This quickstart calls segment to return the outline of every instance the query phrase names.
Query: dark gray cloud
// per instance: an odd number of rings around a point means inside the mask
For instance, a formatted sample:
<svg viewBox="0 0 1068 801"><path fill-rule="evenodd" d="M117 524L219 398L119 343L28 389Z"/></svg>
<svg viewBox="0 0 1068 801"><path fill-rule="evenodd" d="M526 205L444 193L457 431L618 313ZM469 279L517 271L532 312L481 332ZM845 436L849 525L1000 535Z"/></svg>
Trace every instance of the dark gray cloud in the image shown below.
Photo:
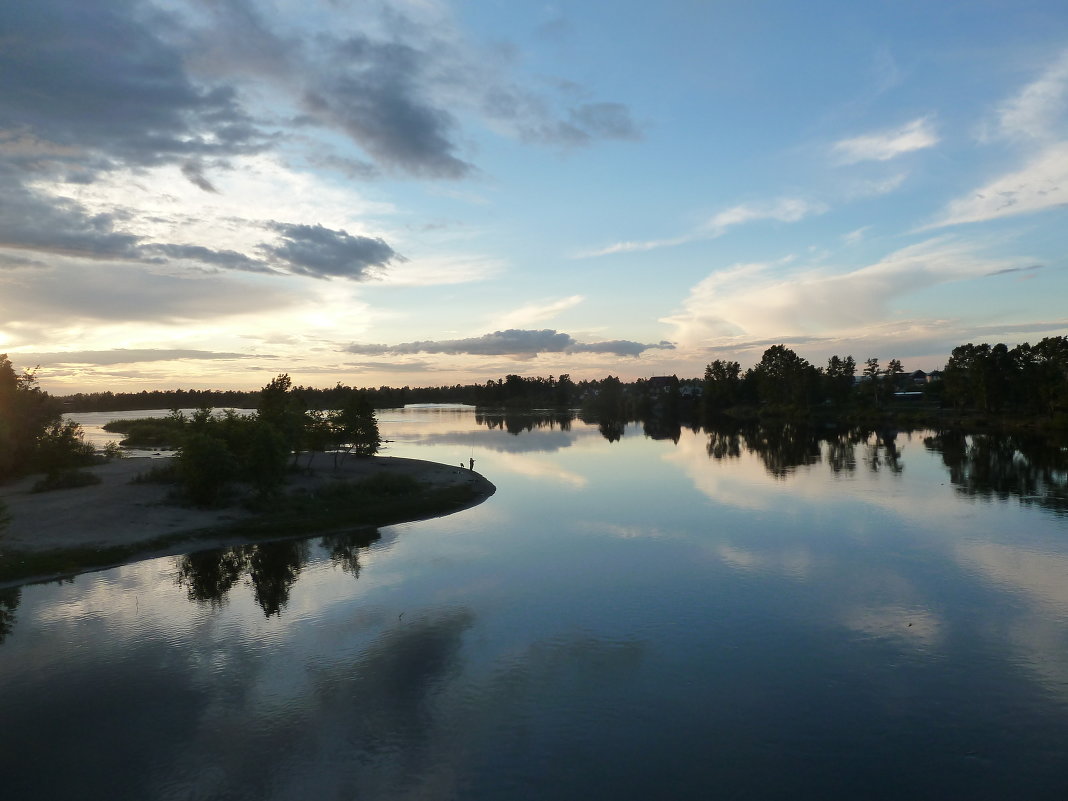
<svg viewBox="0 0 1068 801"><path fill-rule="evenodd" d="M1043 269L1044 265L1038 264L1028 266L1007 268L990 272L985 275L989 277L1015 273L1034 272Z"/></svg>
<svg viewBox="0 0 1068 801"><path fill-rule="evenodd" d="M57 253L72 253L97 257L129 257L135 254L139 237L116 231L114 227L117 218L115 214L89 214L79 203L61 198L46 199L28 190L13 179L0 194L0 247ZM10 171L0 168L0 178L12 177Z"/></svg>
<svg viewBox="0 0 1068 801"><path fill-rule="evenodd" d="M83 0L36 0L32 3L0 3L0 31L4 32L4 45L0 50L0 129L26 131L55 147L72 147L82 158L95 152L128 164L155 164L191 155L251 151L261 146L261 139L231 86L199 86L188 76L178 37L168 41L160 32L181 31L181 22L138 0L111 0L105 3L88 3Z"/></svg>
<svg viewBox="0 0 1068 801"><path fill-rule="evenodd" d="M398 355L424 353L438 353L454 355L507 356L532 357L542 353L605 353L623 356L637 356L648 349L673 349L674 345L663 341L657 344L645 344L624 340L616 340L593 343L580 343L568 334L549 329L536 330L508 329L473 338L433 341L419 341L394 345L366 344L353 344L344 349L351 353L366 355Z"/></svg>
<svg viewBox="0 0 1068 801"><path fill-rule="evenodd" d="M203 264L233 270L252 272L265 272L269 273L276 272L263 262L251 258L244 254L230 250L216 250L196 245L157 244L144 246L141 250L147 254L157 254L170 259L194 261Z"/></svg>
<svg viewBox="0 0 1068 801"><path fill-rule="evenodd" d="M294 273L320 278L333 277L344 277L358 280L369 277L368 271L374 268L383 268L393 261L404 261L403 257L397 254L383 239L349 235L346 231L329 229L319 225L307 225L273 222L268 227L279 234L283 240L282 245L262 245L261 250L285 264L288 270Z"/></svg>
<svg viewBox="0 0 1068 801"><path fill-rule="evenodd" d="M333 60L314 90L306 92L302 99L305 111L322 122L342 129L378 162L384 166L427 177L460 178L470 173L472 166L456 156L454 137L456 121L450 112L426 99L427 92L419 85L433 60L428 54L404 43L374 41L365 36L352 36L336 46Z"/></svg>
<svg viewBox="0 0 1068 801"><path fill-rule="evenodd" d="M272 356L264 356L186 349L114 349L110 350L58 352L27 352L11 354L12 359L17 358L20 364L32 364L47 367L58 365L98 365L102 366L176 360L220 360L276 358Z"/></svg>
<svg viewBox="0 0 1068 801"><path fill-rule="evenodd" d="M214 193L218 193L218 191L212 183L207 179L203 173L203 166L195 162L187 162L181 166L181 173L193 184L204 191Z"/></svg>

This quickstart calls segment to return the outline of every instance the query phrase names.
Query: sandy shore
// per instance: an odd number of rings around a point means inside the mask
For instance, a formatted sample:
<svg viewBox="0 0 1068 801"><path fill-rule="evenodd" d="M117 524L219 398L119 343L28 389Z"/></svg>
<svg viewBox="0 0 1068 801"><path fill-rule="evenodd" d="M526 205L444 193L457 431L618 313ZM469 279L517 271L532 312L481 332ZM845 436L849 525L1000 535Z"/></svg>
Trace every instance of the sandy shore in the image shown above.
<svg viewBox="0 0 1068 801"><path fill-rule="evenodd" d="M211 527L218 527L253 516L238 506L215 510L193 509L166 504L167 485L130 483L135 476L166 460L143 458L127 458L88 468L102 479L99 485L40 493L30 492L39 475L0 487L0 498L6 505L11 519L7 528L0 531L0 558L15 551L32 553L115 546L128 547ZM312 490L318 485L341 480L359 480L380 472L407 474L434 488L469 483L477 491L472 506L491 496L496 488L478 473L428 461L390 457L348 458L338 472L333 469L333 455L317 453L312 463L312 474L294 474L287 480L287 491ZM165 548L139 554L138 558L185 551L230 543L200 538L183 543L178 538Z"/></svg>

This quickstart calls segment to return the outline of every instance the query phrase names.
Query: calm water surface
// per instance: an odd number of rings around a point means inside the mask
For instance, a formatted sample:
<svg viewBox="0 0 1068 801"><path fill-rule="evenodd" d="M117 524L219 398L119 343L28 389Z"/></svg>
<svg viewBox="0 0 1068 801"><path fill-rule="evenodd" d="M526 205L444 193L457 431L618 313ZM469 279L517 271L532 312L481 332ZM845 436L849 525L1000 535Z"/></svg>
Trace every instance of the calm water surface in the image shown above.
<svg viewBox="0 0 1068 801"><path fill-rule="evenodd" d="M1047 446L1028 450L1000 440L912 435L826 438L792 431L715 434L626 428L615 442L590 425L477 416L469 409L406 409L379 414L389 454L476 465L499 489L481 506L446 518L353 534L161 559L0 594L0 772L3 798L259 799L1068 798L1068 499L1065 451Z"/></svg>

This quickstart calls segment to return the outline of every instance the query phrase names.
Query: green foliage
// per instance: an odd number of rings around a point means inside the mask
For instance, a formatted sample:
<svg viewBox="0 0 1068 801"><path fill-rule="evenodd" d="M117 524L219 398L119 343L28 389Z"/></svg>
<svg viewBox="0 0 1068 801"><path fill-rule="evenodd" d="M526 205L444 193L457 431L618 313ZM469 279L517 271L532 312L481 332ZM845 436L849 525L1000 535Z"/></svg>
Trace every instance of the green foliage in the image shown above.
<svg viewBox="0 0 1068 801"><path fill-rule="evenodd" d="M96 464L99 460L92 445L84 442L80 426L72 421L57 421L49 424L37 439L37 446L31 463L33 469L52 473L66 469Z"/></svg>
<svg viewBox="0 0 1068 801"><path fill-rule="evenodd" d="M793 405L799 407L806 407L814 401L818 393L819 375L818 370L790 349L781 344L767 348L764 353L760 362L747 373L747 380L755 385L758 400L763 403L781 406Z"/></svg>
<svg viewBox="0 0 1068 801"><path fill-rule="evenodd" d="M178 457L178 474L185 494L192 503L201 506L214 506L222 502L230 485L238 476L239 465L236 457L223 439L205 433L193 432L187 436Z"/></svg>
<svg viewBox="0 0 1068 801"><path fill-rule="evenodd" d="M31 491L35 493L66 489L70 489L95 485L101 483L101 478L95 474L84 470L68 469L49 473L34 484Z"/></svg>
<svg viewBox="0 0 1068 801"><path fill-rule="evenodd" d="M103 457L108 460L121 459L125 458L126 454L118 443L112 441L105 444L104 448L102 450Z"/></svg>
<svg viewBox="0 0 1068 801"><path fill-rule="evenodd" d="M154 483L165 484L174 484L180 482L180 477L178 468L180 464L175 460L168 460L154 465L147 470L137 474L129 483L138 484L150 484Z"/></svg>
<svg viewBox="0 0 1068 801"><path fill-rule="evenodd" d="M705 372L702 395L707 412L717 412L722 411L735 405L740 401L742 384L740 363L736 361L716 360L707 365Z"/></svg>
<svg viewBox="0 0 1068 801"><path fill-rule="evenodd" d="M270 494L279 488L284 482L288 458L290 452L284 437L274 426L262 422L252 427L241 456L241 462L245 476L261 496Z"/></svg>
<svg viewBox="0 0 1068 801"><path fill-rule="evenodd" d="M39 441L46 431L60 420L59 409L54 400L36 386L36 376L33 372L16 373L6 354L0 354L0 480L28 471L34 466Z"/></svg>

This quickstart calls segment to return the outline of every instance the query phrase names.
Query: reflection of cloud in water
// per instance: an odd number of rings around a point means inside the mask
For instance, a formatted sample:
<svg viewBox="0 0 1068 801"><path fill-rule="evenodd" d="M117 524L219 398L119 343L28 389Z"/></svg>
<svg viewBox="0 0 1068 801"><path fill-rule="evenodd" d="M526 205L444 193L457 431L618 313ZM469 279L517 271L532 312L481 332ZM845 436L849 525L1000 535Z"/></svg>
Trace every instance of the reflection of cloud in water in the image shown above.
<svg viewBox="0 0 1068 801"><path fill-rule="evenodd" d="M1002 589L1015 593L1022 593L1062 618L1068 617L1068 557L1062 554L1031 551L1016 547L992 543L962 543L957 546L956 551L959 560L966 568L984 574Z"/></svg>
<svg viewBox="0 0 1068 801"><path fill-rule="evenodd" d="M997 587L1014 595L1028 598L1036 605L1049 613L1036 616L1032 611L1022 611L990 623L1017 652L1017 662L1026 666L1053 692L1068 702L1068 634L1062 622L1068 617L1068 555L1031 551L1016 547L992 543L963 543L956 547L957 558L965 568L983 575Z"/></svg>
<svg viewBox="0 0 1068 801"><path fill-rule="evenodd" d="M307 662L301 680L274 687L268 697L247 686L238 698L220 695L206 712L191 749L176 754L169 775L160 779L163 786L179 787L187 797L253 797L265 799L358 797L367 799L424 798L458 798L452 766L433 757L438 748L449 747L455 732L442 725L437 708L441 695L461 671L460 653L464 634L475 620L468 610L445 610L427 617L394 622L349 661L344 650L335 650L327 660ZM238 718L258 733L256 737L236 736L224 723L234 716L234 701L242 705ZM226 765L226 771L203 770L204 765ZM435 766L450 766L444 774L436 772Z"/></svg>
<svg viewBox="0 0 1068 801"><path fill-rule="evenodd" d="M663 453L661 458L664 462L678 466L692 481L696 489L718 504L744 509L757 510L766 508L768 504L762 486L768 483L765 471L758 461L747 454L723 464L709 459L702 435L684 435L674 448Z"/></svg>
<svg viewBox="0 0 1068 801"><path fill-rule="evenodd" d="M807 549L797 548L771 553L761 553L736 547L731 545L724 544L717 547L715 553L727 565L738 570L781 574L789 578L804 580L810 575L813 567L813 558Z"/></svg>
<svg viewBox="0 0 1068 801"><path fill-rule="evenodd" d="M496 452L509 453L546 453L555 452L572 446L578 436L599 435L595 428L589 431L532 430L517 434L511 434L505 431L484 429L441 433L405 434L404 439L410 443L430 446L442 445L480 448ZM400 435L394 434L394 438L400 438Z"/></svg>
<svg viewBox="0 0 1068 801"><path fill-rule="evenodd" d="M943 622L935 615L925 608L887 605L874 607L857 607L845 611L842 620L843 624L850 629L870 637L892 641L897 644L927 650L939 646L942 640Z"/></svg>
<svg viewBox="0 0 1068 801"><path fill-rule="evenodd" d="M678 535L668 533L654 527L646 527L635 525L623 525L594 521L584 521L576 524L577 529L589 531L595 533L604 534L623 539L662 539L678 537Z"/></svg>
<svg viewBox="0 0 1068 801"><path fill-rule="evenodd" d="M493 467L495 471L500 469L530 478L558 482L576 490L585 488L589 482L587 476L572 472L551 462L514 454L503 453L493 457Z"/></svg>

